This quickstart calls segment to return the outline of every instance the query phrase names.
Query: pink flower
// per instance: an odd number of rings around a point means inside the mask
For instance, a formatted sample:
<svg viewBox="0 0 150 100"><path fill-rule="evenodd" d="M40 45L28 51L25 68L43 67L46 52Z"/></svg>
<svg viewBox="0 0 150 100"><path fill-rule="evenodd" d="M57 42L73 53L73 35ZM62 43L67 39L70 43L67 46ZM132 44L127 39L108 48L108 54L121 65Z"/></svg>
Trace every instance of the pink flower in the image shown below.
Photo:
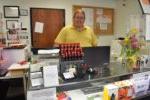
<svg viewBox="0 0 150 100"><path fill-rule="evenodd" d="M135 35L133 35L130 37L131 43L131 48L135 49L140 47L139 46L138 40Z"/></svg>

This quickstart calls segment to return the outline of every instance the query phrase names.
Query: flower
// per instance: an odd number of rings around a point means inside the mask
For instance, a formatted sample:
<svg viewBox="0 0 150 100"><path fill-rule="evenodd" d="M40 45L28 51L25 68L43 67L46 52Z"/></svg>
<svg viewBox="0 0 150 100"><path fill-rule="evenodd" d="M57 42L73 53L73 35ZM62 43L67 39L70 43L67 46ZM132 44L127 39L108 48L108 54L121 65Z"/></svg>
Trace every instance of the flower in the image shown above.
<svg viewBox="0 0 150 100"><path fill-rule="evenodd" d="M138 59L139 59L140 44L140 43L138 39L137 34L139 33L137 29L135 28L134 28L130 30L127 35L121 43L122 47L121 53L120 57L121 55L122 59L125 58L126 60L126 64L127 62L129 66L134 66L132 67L136 68L136 64Z"/></svg>

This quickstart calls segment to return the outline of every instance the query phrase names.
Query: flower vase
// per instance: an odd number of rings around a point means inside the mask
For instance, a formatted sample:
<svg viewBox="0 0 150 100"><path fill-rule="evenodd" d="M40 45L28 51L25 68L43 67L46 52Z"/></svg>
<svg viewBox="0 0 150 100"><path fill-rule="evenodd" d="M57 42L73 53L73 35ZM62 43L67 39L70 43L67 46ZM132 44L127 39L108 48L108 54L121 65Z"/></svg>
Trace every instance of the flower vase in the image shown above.
<svg viewBox="0 0 150 100"><path fill-rule="evenodd" d="M133 68L134 65L131 63L130 63L128 58L127 57L123 57L125 58L122 58L122 65L127 72L132 72Z"/></svg>
<svg viewBox="0 0 150 100"><path fill-rule="evenodd" d="M134 67L135 67L135 63L131 62L130 59L127 58L126 64L126 68L128 72L132 72Z"/></svg>
<svg viewBox="0 0 150 100"><path fill-rule="evenodd" d="M134 55L135 56L127 57L126 60L126 67L127 71L131 72L134 71L138 71L140 68L140 62L139 57Z"/></svg>

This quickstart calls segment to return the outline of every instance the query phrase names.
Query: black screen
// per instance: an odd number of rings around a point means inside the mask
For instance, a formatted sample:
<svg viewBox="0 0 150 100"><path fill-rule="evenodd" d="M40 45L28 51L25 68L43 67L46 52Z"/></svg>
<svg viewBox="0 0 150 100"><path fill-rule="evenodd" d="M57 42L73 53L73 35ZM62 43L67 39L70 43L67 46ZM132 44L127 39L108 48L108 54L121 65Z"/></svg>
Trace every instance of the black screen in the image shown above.
<svg viewBox="0 0 150 100"><path fill-rule="evenodd" d="M83 48L84 56L83 58L85 63L91 66L92 67L101 67L102 65L102 67L109 64L110 58L110 46L99 46L95 47L87 47Z"/></svg>

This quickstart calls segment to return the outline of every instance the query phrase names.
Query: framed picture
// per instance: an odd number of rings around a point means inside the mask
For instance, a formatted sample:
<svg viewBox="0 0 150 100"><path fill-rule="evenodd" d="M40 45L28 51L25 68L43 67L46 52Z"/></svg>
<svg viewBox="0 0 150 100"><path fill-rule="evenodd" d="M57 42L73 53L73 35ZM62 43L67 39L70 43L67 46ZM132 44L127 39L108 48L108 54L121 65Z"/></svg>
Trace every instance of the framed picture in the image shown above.
<svg viewBox="0 0 150 100"><path fill-rule="evenodd" d="M145 14L150 14L150 0L139 0L140 5L142 9L142 12Z"/></svg>
<svg viewBox="0 0 150 100"><path fill-rule="evenodd" d="M28 16L28 10L24 9L20 9L20 16Z"/></svg>
<svg viewBox="0 0 150 100"><path fill-rule="evenodd" d="M18 20L6 20L6 29L14 29L18 23Z"/></svg>
<svg viewBox="0 0 150 100"><path fill-rule="evenodd" d="M4 18L19 18L19 6L3 6L4 12Z"/></svg>

